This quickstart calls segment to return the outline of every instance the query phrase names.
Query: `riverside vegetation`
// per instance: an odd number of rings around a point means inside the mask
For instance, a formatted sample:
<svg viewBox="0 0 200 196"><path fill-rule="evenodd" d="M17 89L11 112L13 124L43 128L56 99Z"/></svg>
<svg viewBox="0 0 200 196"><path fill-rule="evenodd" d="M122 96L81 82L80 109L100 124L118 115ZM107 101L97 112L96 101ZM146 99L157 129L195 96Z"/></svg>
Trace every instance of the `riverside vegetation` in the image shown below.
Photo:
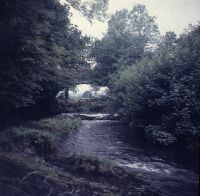
<svg viewBox="0 0 200 196"><path fill-rule="evenodd" d="M125 10L119 11L111 17L108 23L108 33L100 40L95 42L93 50L93 55L98 63L94 70L94 82L101 85L107 85L110 89L110 110L118 113L139 135L158 145L168 147L173 146L179 147L183 150L186 149L191 151L198 150L199 146L200 126L199 122L200 118L200 90L199 86L200 80L200 25L190 26L185 33L178 38L174 32L167 32L166 35L160 38L158 27L155 21L155 17L150 16L144 5L136 5L131 11Z"/></svg>
<svg viewBox="0 0 200 196"><path fill-rule="evenodd" d="M70 131L75 131L80 124L80 119L76 118L71 118L64 116L58 116L53 118L45 119L38 121L32 121L18 127L11 127L2 131L1 135L0 144L0 194L6 196L14 195L18 196L53 195L122 195L132 194L131 195L143 194L160 195L150 188L147 183L140 179L140 174L133 174L122 169L106 161L99 160L95 158L81 155L75 155L68 157L64 157L58 153L60 152L63 139L68 135ZM130 183L134 180L134 186Z"/></svg>
<svg viewBox="0 0 200 196"><path fill-rule="evenodd" d="M93 19L105 20L108 0L99 1L93 0L89 2L74 0L67 0L65 6L56 0L43 1L39 0L2 0L0 8L0 123L0 195L9 196L13 195L19 196L82 195L148 195L162 195L159 191L151 188L148 183L141 178L141 173L128 172L110 163L88 156L76 154L70 157L62 157L62 140L72 132L77 130L81 122L79 118L70 117L59 115L62 111L69 112L78 109L82 111L108 111L112 113L117 113L118 118L130 125L132 131L130 136L139 135L145 140L155 144L157 148L163 148L180 149L183 153L187 152L193 157L197 156L199 148L200 123L200 25L191 26L178 38L174 32L167 32L165 36L161 36L155 17L149 15L148 11L144 5L135 4L131 10L123 9L110 16L108 22L108 31L101 40L95 40L83 35L77 26L72 25L70 16L72 8L82 13L91 23ZM70 104L70 100L60 106L55 98L58 91L63 89L67 92L72 87L82 80L80 74L87 73L87 82L95 86L109 86L110 92L107 100L92 103L76 103ZM96 65L92 70L90 63L95 61Z"/></svg>

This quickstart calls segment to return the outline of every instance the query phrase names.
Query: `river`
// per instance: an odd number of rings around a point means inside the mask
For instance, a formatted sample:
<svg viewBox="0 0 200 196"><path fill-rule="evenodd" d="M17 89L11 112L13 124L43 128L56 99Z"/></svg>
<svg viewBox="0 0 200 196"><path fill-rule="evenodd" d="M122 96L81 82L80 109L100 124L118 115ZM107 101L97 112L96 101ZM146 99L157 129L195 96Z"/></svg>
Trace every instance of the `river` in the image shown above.
<svg viewBox="0 0 200 196"><path fill-rule="evenodd" d="M166 150L156 148L149 144L142 142L135 137L129 135L130 129L121 122L112 120L82 120L82 124L78 131L70 133L65 143L65 147L63 153L72 154L82 154L88 156L92 156L101 159L109 161L132 172L142 173L142 178L150 184L154 189L159 191L164 196L196 196L197 194L198 177L196 168L180 154L170 152Z"/></svg>

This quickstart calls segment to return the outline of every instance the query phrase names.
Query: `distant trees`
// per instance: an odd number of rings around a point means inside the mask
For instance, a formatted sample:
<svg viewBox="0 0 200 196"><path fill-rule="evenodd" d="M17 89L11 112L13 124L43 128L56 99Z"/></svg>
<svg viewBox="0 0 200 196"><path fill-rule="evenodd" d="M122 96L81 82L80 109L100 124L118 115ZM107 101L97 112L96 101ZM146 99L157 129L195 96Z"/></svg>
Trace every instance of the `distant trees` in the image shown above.
<svg viewBox="0 0 200 196"><path fill-rule="evenodd" d="M164 146L169 146L173 144L178 144L184 147L193 149L197 148L200 134L200 82L200 25L190 27L191 30L177 38L175 33L171 32L167 32L165 36L161 38L155 21L155 17L150 16L144 5L135 5L131 11L125 9L117 12L112 16L108 22L108 31L102 39L95 42L92 54L95 58L97 64L93 71L94 77L93 82L100 85L109 85L110 89L110 107L112 112L116 112L133 127L133 129L151 141Z"/></svg>
<svg viewBox="0 0 200 196"><path fill-rule="evenodd" d="M178 39L172 31L166 34L162 42L151 58L146 58L139 62L119 71L112 79L112 102L111 100L112 105L123 118L132 125L133 129L137 130L143 135L151 141L158 144L166 146L173 144L179 144L183 147L192 149L197 148L200 134L200 64L200 25L193 27L188 33L184 34Z"/></svg>
<svg viewBox="0 0 200 196"><path fill-rule="evenodd" d="M108 31L101 41L96 41L94 47L93 52L93 56L95 57L97 64L94 71L95 77L96 82L104 85L108 83L108 76L113 73L118 69L125 66L135 63L142 59L143 57L147 56L151 53L157 42L159 35L158 27L155 22L155 17L150 16L144 5L135 5L131 11L129 11L126 9L118 11L112 16L108 22Z"/></svg>
<svg viewBox="0 0 200 196"><path fill-rule="evenodd" d="M75 9L79 11L89 19L89 21L92 21L93 19L104 20L106 16L106 11L108 7L108 4L109 0L100 0L102 1L96 0L91 0L87 1L81 0L60 0L64 3L69 6L74 8Z"/></svg>
<svg viewBox="0 0 200 196"><path fill-rule="evenodd" d="M63 6L56 0L45 1L35 0L28 1L24 0L17 1L13 0L2 0L0 7L0 81L0 119L3 120L6 115L12 116L13 115L21 115L28 118L38 114L42 115L50 113L52 103L54 102L54 98L59 89L66 87L67 88L71 85L70 74L70 69L75 68L84 62L83 52L88 38L81 37L81 32L71 25L69 17L69 11L67 7Z"/></svg>

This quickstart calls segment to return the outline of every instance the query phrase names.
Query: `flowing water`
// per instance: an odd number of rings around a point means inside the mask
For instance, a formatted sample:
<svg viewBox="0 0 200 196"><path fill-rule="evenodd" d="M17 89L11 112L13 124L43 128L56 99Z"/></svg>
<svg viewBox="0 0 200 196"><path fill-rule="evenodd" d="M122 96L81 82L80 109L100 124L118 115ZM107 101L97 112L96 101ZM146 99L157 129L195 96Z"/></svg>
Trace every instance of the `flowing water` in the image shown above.
<svg viewBox="0 0 200 196"><path fill-rule="evenodd" d="M158 149L135 138L129 134L129 128L119 121L107 120L83 120L79 130L70 134L66 141L66 148L63 153L74 154L83 154L83 155L96 157L100 159L105 159L113 162L119 166L124 168L132 172L140 173L142 178L150 184L154 189L159 191L161 195L170 196L192 196L197 195L198 176L194 166L193 168L190 162L187 162L183 155L169 152L163 149Z"/></svg>

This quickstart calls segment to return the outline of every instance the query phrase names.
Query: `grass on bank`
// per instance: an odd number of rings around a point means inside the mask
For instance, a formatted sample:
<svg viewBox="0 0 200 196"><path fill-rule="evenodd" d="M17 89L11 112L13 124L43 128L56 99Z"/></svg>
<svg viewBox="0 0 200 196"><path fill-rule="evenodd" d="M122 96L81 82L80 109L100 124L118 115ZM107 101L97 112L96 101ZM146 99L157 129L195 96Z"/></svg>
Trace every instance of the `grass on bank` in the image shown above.
<svg viewBox="0 0 200 196"><path fill-rule="evenodd" d="M119 196L120 189L114 186L109 185L103 183L92 181L86 178L81 178L77 176L74 176L67 172L64 172L62 168L59 168L51 165L43 159L34 157L28 157L10 153L6 155L0 153L0 174L2 171L2 175L0 177L0 195L2 192L5 196L16 195L30 196L41 195L78 195L108 195Z"/></svg>
<svg viewBox="0 0 200 196"><path fill-rule="evenodd" d="M88 156L81 154L78 155L78 154L70 157L68 161L71 166L71 170L81 172L79 173L84 173L92 175L97 175L95 174L106 177L107 176L120 178L124 178L128 177L128 173L125 173L124 170L116 166L116 165L114 162L102 159L102 160L96 157Z"/></svg>
<svg viewBox="0 0 200 196"><path fill-rule="evenodd" d="M45 119L38 121L32 121L20 126L15 127L11 127L1 131L0 134L0 152L21 152L25 153L41 155L45 155L51 153L55 150L57 141L62 137L62 135L71 131L77 129L80 124L80 119L76 118L67 118L63 116L59 116L51 118Z"/></svg>
<svg viewBox="0 0 200 196"><path fill-rule="evenodd" d="M16 166L23 168L26 170L34 171L34 173L45 176L49 178L53 178L55 179L59 178L59 173L57 169L56 171L56 168L51 166L46 162L44 158L36 156L28 156L24 154L18 153L0 153L0 160L7 160L16 164Z"/></svg>
<svg viewBox="0 0 200 196"><path fill-rule="evenodd" d="M126 176L124 172L120 169L115 167L112 163L108 162L99 160L93 157L89 157L81 154L66 158L62 157L58 157L56 151L57 145L64 134L66 134L73 130L76 130L80 125L81 120L78 118L69 118L65 116L58 116L51 118L43 119L39 121L31 121L23 125L16 127L11 127L7 129L0 132L0 154L9 155L9 157L18 162L23 163L28 166L35 170L45 171L49 170L45 160L53 157L55 164L59 167L64 168L70 171L80 173L84 173L88 175L92 175L111 176L122 178ZM50 155L47 159L46 155ZM48 172L53 174L54 172Z"/></svg>
<svg viewBox="0 0 200 196"><path fill-rule="evenodd" d="M63 132L69 132L69 131L77 129L80 125L81 119L79 118L66 118L66 116L58 116L54 118L43 119L39 121L33 121L30 123L29 124L30 127L33 127L37 129L52 132L58 132L56 133Z"/></svg>
<svg viewBox="0 0 200 196"><path fill-rule="evenodd" d="M0 196L2 192L6 196L12 195L17 192L21 195L27 195L23 192L28 190L33 196L38 195L48 195L53 191L57 195L61 195L68 192L71 195L75 195L75 192L86 193L89 195L114 195L119 196L128 195L126 190L128 187L128 192L135 192L135 188L131 191L129 186L130 182L134 180L134 187L141 184L137 174L130 174L110 163L82 155L75 155L71 157L60 157L58 153L56 153L56 143L58 143L64 134L75 129L77 129L80 124L80 119L74 118L66 118L66 116L58 116L53 118L45 119L38 121L30 122L22 126L15 127L11 127L0 132Z"/></svg>
<svg viewBox="0 0 200 196"><path fill-rule="evenodd" d="M77 129L81 121L77 118L69 118L62 116L56 116L56 117L45 119L38 121L32 121L22 125L8 128L0 131L0 137L0 195L10 196L11 195L28 195L32 196L39 195L48 195L52 191L56 195L60 195L69 188L65 187L71 186L74 190L78 182L70 177L64 177L55 166L49 164L47 160L48 155L52 156L56 155L56 151L57 143L63 138L61 137L72 131Z"/></svg>

